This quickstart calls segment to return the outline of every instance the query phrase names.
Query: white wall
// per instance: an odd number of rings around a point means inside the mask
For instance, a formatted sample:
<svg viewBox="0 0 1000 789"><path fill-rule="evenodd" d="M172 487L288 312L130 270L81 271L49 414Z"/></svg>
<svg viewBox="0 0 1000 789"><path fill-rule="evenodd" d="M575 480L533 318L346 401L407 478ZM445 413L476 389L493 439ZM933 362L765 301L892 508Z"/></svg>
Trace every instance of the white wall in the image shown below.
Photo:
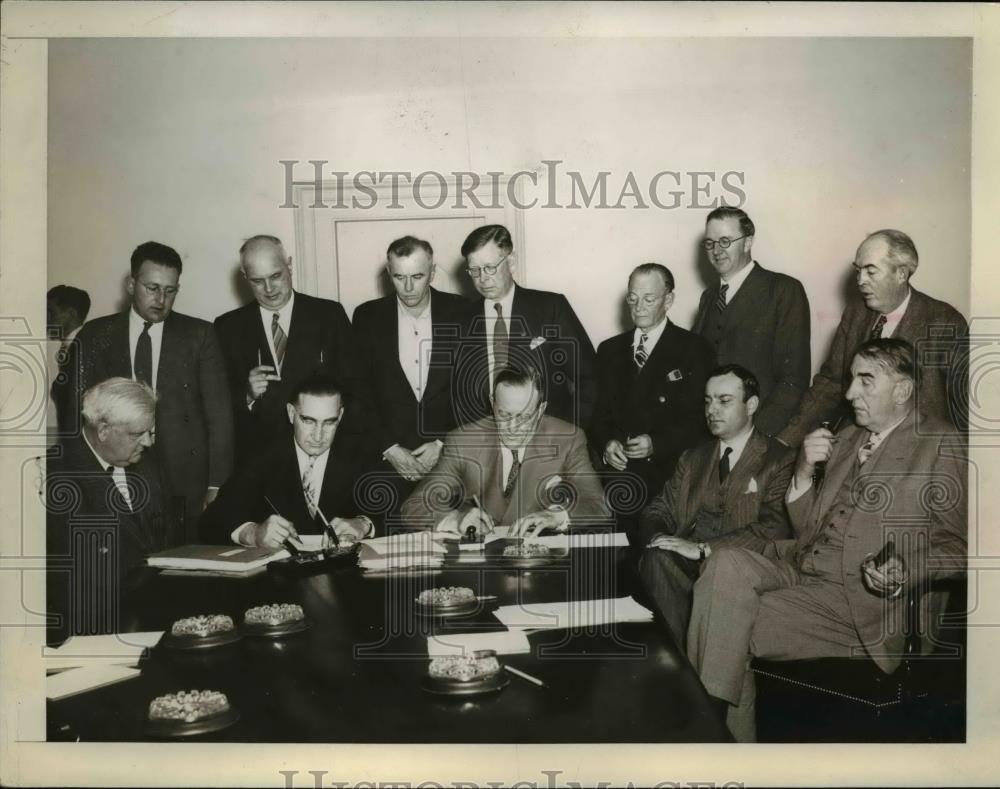
<svg viewBox="0 0 1000 789"><path fill-rule="evenodd" d="M922 258L915 285L969 313L971 44L967 39L566 39L124 40L52 40L49 69L49 284L75 284L91 292L94 317L118 308L130 250L153 238L178 248L186 265L176 309L208 319L241 303L233 275L240 240L257 232L275 233L294 246L293 211L278 207L285 197L281 159L325 159L331 170L538 171L543 159L559 159L589 179L608 169L613 203L629 170L643 183L660 170L744 171L746 206L758 226L754 255L765 265L801 278L813 309L814 367L818 367L841 310L844 280L856 246L868 231L894 226L912 234ZM689 327L701 288L696 251L706 209L536 209L526 215L526 284L566 292L596 342L619 330L619 305L628 271L640 261L659 260L674 270L678 294L672 318ZM558 199L569 202L568 179L562 178Z"/></svg>

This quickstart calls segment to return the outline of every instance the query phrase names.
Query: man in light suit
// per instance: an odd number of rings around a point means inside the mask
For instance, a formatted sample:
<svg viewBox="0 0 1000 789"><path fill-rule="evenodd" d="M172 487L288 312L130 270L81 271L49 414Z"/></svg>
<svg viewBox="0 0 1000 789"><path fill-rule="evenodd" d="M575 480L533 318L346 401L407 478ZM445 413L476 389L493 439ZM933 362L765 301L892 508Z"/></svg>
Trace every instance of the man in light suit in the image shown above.
<svg viewBox="0 0 1000 789"><path fill-rule="evenodd" d="M756 377L748 370L737 365L725 365L711 371L706 386L704 415L714 439L684 452L670 480L661 493L641 514L640 543L647 546L640 559L640 577L679 648L684 651L691 606L691 591L705 558L721 546L741 546L761 553L774 541L792 536L784 501L793 470L796 453L754 427L754 417L760 402Z"/></svg>
<svg viewBox="0 0 1000 789"><path fill-rule="evenodd" d="M541 371L547 391L550 415L585 428L589 424L597 394L593 345L568 300L561 294L524 288L515 282L514 275L517 259L510 232L502 225L486 225L476 229L465 240L460 250L467 263L467 270L481 299L470 312L463 334L463 345L456 368L454 392L457 425L489 416L491 387L498 373L509 365L524 367L532 366Z"/></svg>
<svg viewBox="0 0 1000 789"><path fill-rule="evenodd" d="M202 538L212 544L233 543L274 548L301 534L325 534L325 517L340 539L351 541L374 535L375 526L367 516L361 514L356 496L358 469L364 465L365 443L357 424L352 425L338 384L325 372L316 372L300 380L295 386L286 405L286 417L292 427L291 434L276 438L264 451L256 453L240 466L201 519Z"/></svg>
<svg viewBox="0 0 1000 789"><path fill-rule="evenodd" d="M571 523L574 527L605 524L610 514L605 505L601 486L589 460L585 436L579 428L545 414L544 382L538 370L508 368L497 375L492 398L493 415L452 431L446 438L438 467L421 481L403 504L402 517L408 526L465 535L470 523L479 532L488 532L498 525L512 525L512 537L545 530L565 531Z"/></svg>
<svg viewBox="0 0 1000 789"><path fill-rule="evenodd" d="M688 655L709 694L728 711L728 724L738 741L754 739L754 686L749 664L753 655L779 661L867 654L886 674L898 667L903 650L904 593L964 570L967 547L967 468L962 437L931 417L919 423L914 408L914 352L909 343L894 337L862 343L853 357L848 395L857 422L835 436L823 427L806 436L786 500L796 539L778 542L769 557L741 548L721 548L711 555L696 585L688 642ZM821 483L813 482L817 463L828 463Z"/></svg>
<svg viewBox="0 0 1000 789"><path fill-rule="evenodd" d="M80 377L76 391L82 392L101 381L116 376L144 381L157 393L155 453L165 471L173 493L185 497L185 538L194 543L196 519L230 474L233 462L233 423L222 357L213 327L208 322L173 311L182 269L181 257L171 247L152 241L139 245L131 255L131 274L126 285L132 302L128 311L88 321L76 336L81 356Z"/></svg>
<svg viewBox="0 0 1000 789"><path fill-rule="evenodd" d="M289 395L299 381L315 371L326 371L342 384L347 404L363 403L365 397L358 391L352 333L345 310L338 302L317 298L295 291L292 286L291 257L287 255L279 238L259 234L247 240L240 248L241 271L253 293L255 301L216 318L215 325L223 352L234 412L239 460L251 456L274 439L289 434L286 407ZM355 409L354 418L361 418Z"/></svg>
<svg viewBox="0 0 1000 789"><path fill-rule="evenodd" d="M611 499L620 503L617 522L624 531L632 531L636 515L664 488L682 452L708 438L702 409L708 372L715 366L715 352L705 340L673 324L666 316L674 300L674 279L669 269L657 263L645 263L634 269L629 278L627 300L634 328L602 342L598 349L599 397L590 434L595 453L603 459L602 475L608 488L617 487Z"/></svg>
<svg viewBox="0 0 1000 789"><path fill-rule="evenodd" d="M753 372L760 385L760 406L754 418L756 427L768 435L778 435L795 412L803 392L808 388L811 369L809 303L802 284L792 277L765 269L751 257L756 228L749 216L739 208L721 206L707 216L704 246L709 262L719 275L721 281L703 291L692 330L710 342L716 350L719 364L737 363Z"/></svg>
<svg viewBox="0 0 1000 789"><path fill-rule="evenodd" d="M353 323L360 372L372 397L376 439L383 460L394 472L393 481L399 503L411 492L417 480L432 470L437 462L445 434L455 427L451 398L451 386L461 327L468 309L466 300L456 295L439 291L431 287L435 272L432 246L427 242L408 235L392 242L387 251L386 272L395 290L392 295L363 303L354 312Z"/></svg>
<svg viewBox="0 0 1000 789"><path fill-rule="evenodd" d="M48 642L57 643L74 634L89 635L124 632L126 619L133 610L146 556L185 542L171 511L169 492L154 453L146 451L153 445L155 394L145 383L115 376L90 387L82 397L82 430L77 436L67 436L49 452L45 478L47 557L47 605L50 616Z"/></svg>
<svg viewBox="0 0 1000 789"><path fill-rule="evenodd" d="M855 349L868 338L891 337L905 340L916 348L916 408L919 418L936 418L964 430L967 422L967 349L968 329L965 319L950 305L921 293L909 284L918 264L917 251L910 237L898 230L886 229L870 234L857 250L854 263L860 298L852 299L845 308L835 334L829 355L802 399L796 414L777 437L786 444L797 447L806 434L825 422L834 422L847 416L844 394L851 380L850 369Z"/></svg>

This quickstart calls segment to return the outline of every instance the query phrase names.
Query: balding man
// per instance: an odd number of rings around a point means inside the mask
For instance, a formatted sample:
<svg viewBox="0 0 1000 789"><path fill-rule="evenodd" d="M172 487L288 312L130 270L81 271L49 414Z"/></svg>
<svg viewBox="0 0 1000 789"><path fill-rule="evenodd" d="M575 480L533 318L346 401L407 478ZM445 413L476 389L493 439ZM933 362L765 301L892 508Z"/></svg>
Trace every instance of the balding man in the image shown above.
<svg viewBox="0 0 1000 789"><path fill-rule="evenodd" d="M169 510L169 492L155 457L148 450L154 444L155 396L148 384L116 376L90 387L83 396L82 409L83 427L79 435L66 438L49 452L46 477L48 610L55 617L50 623L49 642L61 641L70 635L122 632L123 612L139 581L146 556L184 542Z"/></svg>
<svg viewBox="0 0 1000 789"><path fill-rule="evenodd" d="M916 407L919 417L942 419L961 429L965 428L968 404L965 384L959 376L964 375L968 328L966 321L951 305L927 296L911 286L910 281L918 266L918 253L911 238L899 230L885 229L870 234L858 248L853 265L860 295L847 304L835 334L829 355L804 396L796 414L777 438L790 446L799 446L806 434L827 422L833 423L846 417L849 411L844 397L851 380L850 367L855 349L869 339L892 337L909 341L916 349Z"/></svg>
<svg viewBox="0 0 1000 789"><path fill-rule="evenodd" d="M306 376L321 370L330 374L343 385L347 407L351 408L357 386L351 328L344 308L338 302L314 297L295 291L292 284L291 261L279 238L259 234L247 240L240 249L241 271L253 293L255 301L216 318L215 325L224 356L236 418L238 455L240 463L251 453L290 431L286 410L288 398L295 385Z"/></svg>
<svg viewBox="0 0 1000 789"><path fill-rule="evenodd" d="M392 241L387 250L386 274L394 289L394 294L360 304L353 316L354 333L357 340L359 370L371 395L377 446L383 460L392 471L399 502L404 500L418 480L434 468L445 436L455 425L451 400L451 386L461 322L469 307L462 297L431 288L435 272L432 245L410 235Z"/></svg>

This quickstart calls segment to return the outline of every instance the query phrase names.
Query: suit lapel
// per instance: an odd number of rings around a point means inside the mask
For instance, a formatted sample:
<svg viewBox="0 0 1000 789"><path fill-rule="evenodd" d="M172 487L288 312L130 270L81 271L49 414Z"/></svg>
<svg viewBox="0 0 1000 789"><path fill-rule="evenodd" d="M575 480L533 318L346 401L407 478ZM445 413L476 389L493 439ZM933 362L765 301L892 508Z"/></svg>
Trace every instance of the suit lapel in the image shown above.
<svg viewBox="0 0 1000 789"><path fill-rule="evenodd" d="M718 472L719 440L714 440L699 447L693 451L690 475L691 483L685 501L676 503L679 511L674 514L678 529L678 536L684 537L691 533L695 525L695 518L704 504L714 509L714 492L718 492Z"/></svg>
<svg viewBox="0 0 1000 789"><path fill-rule="evenodd" d="M827 512L831 504L836 497L847 480L854 467L858 449L864 441L867 434L866 430L853 426L841 432L833 456L827 465L821 489L812 513L814 522L818 522L821 515Z"/></svg>
<svg viewBox="0 0 1000 789"><path fill-rule="evenodd" d="M455 332L455 325L449 326L447 310L437 291L431 288L431 301L432 343L430 355L424 359L429 366L423 400L427 402L430 394L445 386L448 380L448 371L451 366L448 346L453 344L449 341L449 331Z"/></svg>
<svg viewBox="0 0 1000 789"><path fill-rule="evenodd" d="M530 339L534 336L532 327L538 316L529 315L530 308L529 299L522 288L515 284L511 308L511 315L507 321L509 341L512 345L516 344L520 345L530 343Z"/></svg>
<svg viewBox="0 0 1000 789"><path fill-rule="evenodd" d="M485 488L482 494L481 504L494 519L496 523L501 523L508 508L503 496L503 470L499 439L494 441L487 444L480 455L483 471L482 482Z"/></svg>
<svg viewBox="0 0 1000 789"><path fill-rule="evenodd" d="M760 460L767 450L767 441L754 429L737 462L733 467L727 481L727 488L726 497L731 509L735 509L742 499L748 488L754 469L760 468Z"/></svg>
<svg viewBox="0 0 1000 789"><path fill-rule="evenodd" d="M660 371L666 366L671 354L673 344L672 340L673 326L668 320L656 344L650 353L644 366L638 373L639 379L648 379L654 376L654 370ZM629 350L631 354L631 344Z"/></svg>
<svg viewBox="0 0 1000 789"><path fill-rule="evenodd" d="M133 378L132 364L129 337L129 309L119 315L110 337L110 341L108 365L104 378L119 376L129 378ZM93 380L91 384L99 382L97 380Z"/></svg>
<svg viewBox="0 0 1000 789"><path fill-rule="evenodd" d="M384 303L385 310L379 323L382 328L381 347L378 351L393 361L390 365L391 374L394 387L415 401L412 389L401 365L399 357L399 309L397 297L392 296L390 301Z"/></svg>
<svg viewBox="0 0 1000 789"><path fill-rule="evenodd" d="M271 353L268 338L260 312L260 306L255 301L247 306L245 329L250 360L248 370L261 364L269 364L277 369L277 365Z"/></svg>
<svg viewBox="0 0 1000 789"><path fill-rule="evenodd" d="M910 301L904 314L897 325L893 337L905 339L911 337L917 338L923 336L926 330L925 323L926 323L923 295L911 287Z"/></svg>
<svg viewBox="0 0 1000 789"><path fill-rule="evenodd" d="M174 380L179 373L181 354L181 346L177 322L173 314L170 314L164 322L156 378L158 395L163 391L165 382Z"/></svg>

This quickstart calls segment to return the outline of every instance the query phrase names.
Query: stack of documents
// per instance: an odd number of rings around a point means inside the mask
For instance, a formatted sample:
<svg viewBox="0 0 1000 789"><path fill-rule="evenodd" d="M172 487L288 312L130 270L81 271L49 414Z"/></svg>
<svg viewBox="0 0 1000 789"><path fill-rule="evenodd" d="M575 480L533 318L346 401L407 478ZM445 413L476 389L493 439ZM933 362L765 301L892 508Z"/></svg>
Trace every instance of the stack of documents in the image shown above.
<svg viewBox="0 0 1000 789"><path fill-rule="evenodd" d="M413 568L438 568L443 564L447 549L432 538L429 532L417 532L401 533L363 541L363 549L359 559L359 565L363 570L377 572L391 570L401 570Z"/></svg>
<svg viewBox="0 0 1000 789"><path fill-rule="evenodd" d="M257 547L253 548L235 545L224 546L210 545L185 545L150 555L147 559L148 565L152 567L179 570L212 570L229 573L242 573L254 570L276 560L289 557L288 551Z"/></svg>
<svg viewBox="0 0 1000 789"><path fill-rule="evenodd" d="M540 544L553 549L627 547L629 543L625 532L585 532L581 531L541 536L529 535L526 542ZM485 536L483 543L487 544L496 540L509 538L511 526L499 526L491 533ZM464 544L459 547L465 549Z"/></svg>
<svg viewBox="0 0 1000 789"><path fill-rule="evenodd" d="M589 627L621 622L647 622L653 619L653 613L637 603L632 596L622 598L548 603L527 603L499 607L494 613L497 619L510 629L530 630Z"/></svg>
<svg viewBox="0 0 1000 789"><path fill-rule="evenodd" d="M46 678L46 696L51 699L58 699L138 676L141 671L136 667L146 649L155 646L163 635L162 631L90 636L73 636L58 648L45 648L43 655L43 664L47 671L58 671Z"/></svg>
<svg viewBox="0 0 1000 789"><path fill-rule="evenodd" d="M428 637L427 644L429 657L457 655L469 655L478 650L493 650L498 654L530 654L530 645L524 630L508 630L499 632L445 634Z"/></svg>

